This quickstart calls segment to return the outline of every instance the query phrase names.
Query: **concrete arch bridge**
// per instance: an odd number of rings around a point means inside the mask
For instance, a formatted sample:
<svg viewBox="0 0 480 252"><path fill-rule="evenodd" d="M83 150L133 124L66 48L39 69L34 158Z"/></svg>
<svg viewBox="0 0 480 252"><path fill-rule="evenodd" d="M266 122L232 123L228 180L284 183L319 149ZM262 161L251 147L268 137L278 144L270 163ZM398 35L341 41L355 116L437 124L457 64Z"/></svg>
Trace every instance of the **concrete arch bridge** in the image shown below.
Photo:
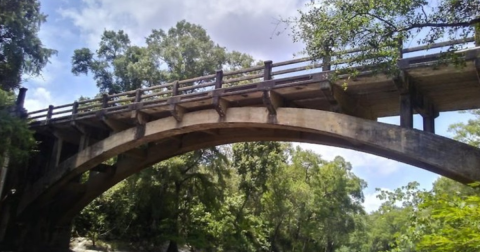
<svg viewBox="0 0 480 252"><path fill-rule="evenodd" d="M306 142L348 148L392 159L419 167L465 183L480 180L480 149L436 135L434 131L434 121L440 112L480 108L480 49L474 47L459 53L467 65L461 68L444 65L433 68L438 62L440 54L403 58L398 64L401 73L394 77L365 71L352 80L331 81L330 65L322 64L305 65L310 59L299 59L276 63L268 61L262 66L230 72L219 71L215 74L112 95L104 95L100 98L48 108L27 113L39 144L39 152L30 159L26 167L21 167L10 173L6 187L17 191L5 190L1 207L0 232L0 248L12 247L26 250L51 251L68 249L71 219L88 203L123 179L155 163L192 150L236 142L265 140ZM400 127L376 122L377 117L400 115ZM412 129L414 112L423 117L423 131ZM20 91L17 106L22 110L26 89ZM403 53L422 51L428 47L404 48ZM442 47L466 41L449 41L428 48ZM82 183L78 177L89 171L89 179ZM115 165L105 165L105 160L117 157ZM348 89L341 87L347 81Z"/></svg>

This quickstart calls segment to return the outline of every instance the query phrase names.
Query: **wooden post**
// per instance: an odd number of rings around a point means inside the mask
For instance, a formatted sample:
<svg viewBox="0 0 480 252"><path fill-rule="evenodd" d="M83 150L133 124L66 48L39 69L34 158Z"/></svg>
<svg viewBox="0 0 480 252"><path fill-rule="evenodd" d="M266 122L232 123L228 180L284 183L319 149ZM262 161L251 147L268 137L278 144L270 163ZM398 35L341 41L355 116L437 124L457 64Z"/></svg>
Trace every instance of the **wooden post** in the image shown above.
<svg viewBox="0 0 480 252"><path fill-rule="evenodd" d="M410 93L405 93L407 94L401 94L400 97L400 126L403 127L409 128L413 128L413 115L412 98Z"/></svg>
<svg viewBox="0 0 480 252"><path fill-rule="evenodd" d="M78 113L78 109L79 105L78 101L76 101L73 103L72 110L72 120L75 120Z"/></svg>
<svg viewBox="0 0 480 252"><path fill-rule="evenodd" d="M223 70L217 70L216 72L215 89L219 89L222 88L223 82Z"/></svg>
<svg viewBox="0 0 480 252"><path fill-rule="evenodd" d="M107 108L108 106L108 101L109 99L108 94L103 94L102 97L102 108Z"/></svg>
<svg viewBox="0 0 480 252"><path fill-rule="evenodd" d="M480 23L476 23L478 24L474 24L475 41L475 46L480 46ZM480 17L476 17L479 18L480 18Z"/></svg>
<svg viewBox="0 0 480 252"><path fill-rule="evenodd" d="M272 61L264 61L264 81L269 80L273 79L272 78Z"/></svg>
<svg viewBox="0 0 480 252"><path fill-rule="evenodd" d="M47 123L50 121L53 115L54 106L53 105L49 105L47 114L47 118L46 119Z"/></svg>
<svg viewBox="0 0 480 252"><path fill-rule="evenodd" d="M19 109L23 109L24 107L24 103L26 95L26 93L28 89L23 87L19 89L19 93L17 97L16 104L17 108Z"/></svg>
<svg viewBox="0 0 480 252"><path fill-rule="evenodd" d="M137 103L141 101L142 97L142 91L141 89L137 89L136 91L135 98L135 103Z"/></svg>
<svg viewBox="0 0 480 252"><path fill-rule="evenodd" d="M179 91L178 89L179 87L179 81L177 81L173 84L172 95L173 96L177 96Z"/></svg>

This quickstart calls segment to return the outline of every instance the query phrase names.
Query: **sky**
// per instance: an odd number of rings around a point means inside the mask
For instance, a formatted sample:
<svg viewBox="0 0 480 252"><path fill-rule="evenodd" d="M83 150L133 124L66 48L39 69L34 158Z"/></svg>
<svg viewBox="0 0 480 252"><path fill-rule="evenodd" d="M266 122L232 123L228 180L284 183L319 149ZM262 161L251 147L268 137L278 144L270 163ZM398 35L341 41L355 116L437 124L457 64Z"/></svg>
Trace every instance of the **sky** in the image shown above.
<svg viewBox="0 0 480 252"><path fill-rule="evenodd" d="M289 29L278 21L295 16L304 5L302 0L282 0L280 5L278 0L201 0L81 0L77 1L61 0L41 0L42 12L48 15L47 22L42 25L39 35L46 47L58 50L58 54L51 58L51 62L44 70L41 76L27 77L23 84L28 89L25 107L31 111L45 108L49 106L70 103L81 96L91 97L99 92L91 76L74 76L71 72L71 58L75 49L86 47L96 50L103 30L124 30L129 36L133 44L143 45L145 37L149 35L152 29L160 29L167 30L179 21L184 20L202 26L214 41L230 50L234 50L249 54L259 60L285 61L291 59L302 50L303 44L293 42ZM368 183L368 187L365 191L365 207L368 212L377 209L380 203L376 196L375 188L392 190L413 181L418 181L423 188L430 189L433 182L438 178L436 174L391 160L360 152L318 145L300 144L303 148L314 150L327 160L331 160L336 156L342 156L352 164L354 172ZM468 121L472 116L466 113L440 113L436 121L436 133L451 138L453 133L447 131L449 124ZM381 122L399 125L399 117L380 118ZM422 123L420 116L415 116L415 127L419 128Z"/></svg>

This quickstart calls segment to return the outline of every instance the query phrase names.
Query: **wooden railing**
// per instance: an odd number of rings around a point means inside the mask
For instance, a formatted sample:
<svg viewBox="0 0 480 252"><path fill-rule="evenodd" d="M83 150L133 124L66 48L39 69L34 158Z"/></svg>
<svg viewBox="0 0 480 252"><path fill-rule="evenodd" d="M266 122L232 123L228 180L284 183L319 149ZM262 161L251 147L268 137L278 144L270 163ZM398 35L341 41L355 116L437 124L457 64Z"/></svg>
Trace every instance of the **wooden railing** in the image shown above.
<svg viewBox="0 0 480 252"><path fill-rule="evenodd" d="M328 65L320 62L305 63L313 61L306 57L275 63L266 60L262 66L256 66L244 69L226 72L220 70L213 74L139 89L110 95L104 94L100 97L71 103L58 106L51 105L47 108L28 113L28 119L36 121L49 121L54 118L60 118L71 117L72 120L92 115L101 110L105 110L111 112L126 109L133 104L142 102L144 106L154 105L166 101L170 98L176 96L182 96L210 91L216 89L235 86L247 83L260 82L284 75L289 77L302 74L306 71L324 71L329 70L332 65L339 65L347 63L334 58L328 61ZM445 42L402 49L401 51L404 58L404 54L428 50L461 44L465 44L473 42L474 38L455 40ZM361 52L361 49L355 49L342 52L342 55Z"/></svg>

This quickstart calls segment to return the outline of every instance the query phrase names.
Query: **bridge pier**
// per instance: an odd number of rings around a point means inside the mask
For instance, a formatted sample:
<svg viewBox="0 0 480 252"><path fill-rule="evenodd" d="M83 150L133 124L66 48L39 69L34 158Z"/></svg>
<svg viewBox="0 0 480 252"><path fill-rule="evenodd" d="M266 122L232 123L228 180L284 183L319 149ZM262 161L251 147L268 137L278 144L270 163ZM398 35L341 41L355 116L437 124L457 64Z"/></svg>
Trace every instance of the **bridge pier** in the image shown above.
<svg viewBox="0 0 480 252"><path fill-rule="evenodd" d="M400 99L400 126L402 127L409 128L413 128L413 109L412 98L410 93L405 93L407 94L401 94Z"/></svg>
<svg viewBox="0 0 480 252"><path fill-rule="evenodd" d="M27 219L16 219L13 214L10 217L10 223L8 223L4 238L0 244L0 251L33 252L69 252L70 241L72 224L71 220L60 223L57 221L59 217L54 215L59 211L53 211L50 206L38 211L31 211Z"/></svg>

